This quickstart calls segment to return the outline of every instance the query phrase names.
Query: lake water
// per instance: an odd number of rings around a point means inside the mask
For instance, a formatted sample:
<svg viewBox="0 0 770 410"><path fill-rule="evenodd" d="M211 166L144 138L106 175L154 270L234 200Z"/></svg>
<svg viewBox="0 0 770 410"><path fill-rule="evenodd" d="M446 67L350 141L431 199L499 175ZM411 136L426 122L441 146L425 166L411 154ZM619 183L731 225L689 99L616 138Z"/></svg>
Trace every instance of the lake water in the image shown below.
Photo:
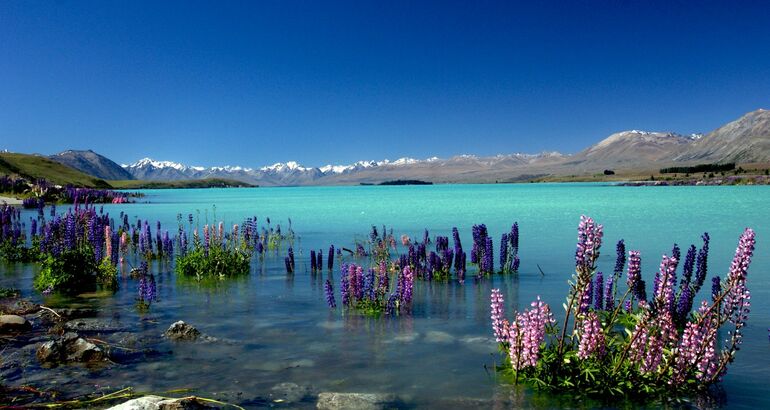
<svg viewBox="0 0 770 410"><path fill-rule="evenodd" d="M290 217L298 238L295 243L297 272L286 276L282 254L254 260L251 275L209 286L177 279L169 267L154 266L160 299L145 316L134 310L136 282L127 278L114 296L73 301L100 308L100 316L139 340L133 345L160 351L158 356L101 369L65 367L44 370L33 360L6 384L38 383L72 392L92 392L96 388L133 387L142 392L194 387L196 394L258 407L277 397L271 387L287 381L318 391L395 393L417 408L472 406L475 399L512 400L517 406L581 406L564 398L545 397L523 389L502 388L490 370L499 356L490 335L489 296L491 287L502 288L508 310L525 307L539 294L559 316L574 264L576 229L581 213L589 215L605 226L605 240L599 268L609 273L614 265L616 241L624 238L628 250L641 250L643 276L650 285L663 253L670 254L674 242L683 247L701 244L700 235L707 231L711 236L709 276L726 274L740 234L746 226L756 229L758 243L748 279L753 305L742 348L723 382L727 407L770 408L766 391L770 360L768 329L770 325L770 211L770 186L684 187L622 187L597 184L522 184L500 185L369 186L180 190L149 190L139 204L104 206L116 218L120 211L163 224L164 229L175 230L177 213L236 223L256 214L262 226L266 217L285 228ZM417 282L412 316L374 319L327 308L322 285L329 272L311 275L308 261L309 249L347 246L366 236L372 225L392 227L397 237L404 233L421 238L424 228L434 235L451 236L451 229L458 226L466 252L471 248L471 225L485 222L498 248L500 233L507 232L514 221L519 222L521 237L519 276L496 276L463 284ZM31 291L32 266L2 265L1 285L21 288L24 293L52 307L74 302L55 297L45 299ZM160 338L162 331L180 319L223 341L215 343L170 343ZM312 399L279 406L313 407ZM338 263L331 275L338 290ZM695 300L708 297L705 289Z"/></svg>

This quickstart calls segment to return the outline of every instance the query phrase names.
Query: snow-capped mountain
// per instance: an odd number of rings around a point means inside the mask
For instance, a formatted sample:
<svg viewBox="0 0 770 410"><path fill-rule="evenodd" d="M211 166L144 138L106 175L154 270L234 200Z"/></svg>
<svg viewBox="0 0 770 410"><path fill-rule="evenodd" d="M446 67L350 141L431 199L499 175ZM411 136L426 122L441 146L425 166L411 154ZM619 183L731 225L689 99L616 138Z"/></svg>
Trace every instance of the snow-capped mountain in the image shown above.
<svg viewBox="0 0 770 410"><path fill-rule="evenodd" d="M259 167L225 166L204 167L187 165L172 161L161 161L145 158L134 163L120 165L136 179L147 180L177 180L211 178L223 178L239 180L248 183L268 186L275 185L300 185L330 183L378 182L391 178L433 178L447 174L490 168L505 169L509 167L558 160L564 157L561 153L547 152L541 154L522 154L500 155L492 157L479 157L472 155L461 155L446 159L435 157L420 159L405 157L394 160L363 160L348 164L330 164L319 167L306 167L295 161L291 161Z"/></svg>

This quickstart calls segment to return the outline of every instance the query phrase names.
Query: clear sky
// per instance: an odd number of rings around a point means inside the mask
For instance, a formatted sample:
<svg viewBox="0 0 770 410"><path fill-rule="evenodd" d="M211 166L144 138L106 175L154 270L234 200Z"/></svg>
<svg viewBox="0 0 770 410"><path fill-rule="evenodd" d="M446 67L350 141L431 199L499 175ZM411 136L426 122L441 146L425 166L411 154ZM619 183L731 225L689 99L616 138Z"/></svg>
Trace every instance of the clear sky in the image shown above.
<svg viewBox="0 0 770 410"><path fill-rule="evenodd" d="M148 156L198 165L258 166L293 159L310 166L373 159L544 151L575 152L619 130L638 129L687 133L707 132L756 108L770 108L770 6L765 2L666 2L634 1L589 2L381 1L226 1L208 2L72 1L41 2L0 0L0 149L50 154L67 149L92 149L122 163Z"/></svg>

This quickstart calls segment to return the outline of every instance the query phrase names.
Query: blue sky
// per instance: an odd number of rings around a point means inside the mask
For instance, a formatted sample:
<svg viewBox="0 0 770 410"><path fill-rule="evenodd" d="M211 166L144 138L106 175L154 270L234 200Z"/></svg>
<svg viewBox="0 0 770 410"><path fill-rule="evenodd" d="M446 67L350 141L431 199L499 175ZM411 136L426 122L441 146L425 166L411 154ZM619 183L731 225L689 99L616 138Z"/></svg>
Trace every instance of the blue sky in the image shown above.
<svg viewBox="0 0 770 410"><path fill-rule="evenodd" d="M257 166L290 159L312 166L369 159L549 151L575 152L619 130L634 129L705 133L756 108L770 108L770 7L760 2L549 2L357 1L343 2L319 1L179 2L102 1L0 2L0 149L50 154L66 149L92 149L122 163L146 156L206 166L223 164Z"/></svg>

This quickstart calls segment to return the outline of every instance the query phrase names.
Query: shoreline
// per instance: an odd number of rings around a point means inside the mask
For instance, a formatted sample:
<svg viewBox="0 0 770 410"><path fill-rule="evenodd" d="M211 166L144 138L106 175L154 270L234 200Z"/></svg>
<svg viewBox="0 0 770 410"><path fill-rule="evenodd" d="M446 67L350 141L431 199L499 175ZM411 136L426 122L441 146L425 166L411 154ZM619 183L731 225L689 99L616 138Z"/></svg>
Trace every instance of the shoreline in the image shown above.
<svg viewBox="0 0 770 410"><path fill-rule="evenodd" d="M5 203L9 205L20 205L22 204L22 200L11 197L4 196L0 196L0 204Z"/></svg>

